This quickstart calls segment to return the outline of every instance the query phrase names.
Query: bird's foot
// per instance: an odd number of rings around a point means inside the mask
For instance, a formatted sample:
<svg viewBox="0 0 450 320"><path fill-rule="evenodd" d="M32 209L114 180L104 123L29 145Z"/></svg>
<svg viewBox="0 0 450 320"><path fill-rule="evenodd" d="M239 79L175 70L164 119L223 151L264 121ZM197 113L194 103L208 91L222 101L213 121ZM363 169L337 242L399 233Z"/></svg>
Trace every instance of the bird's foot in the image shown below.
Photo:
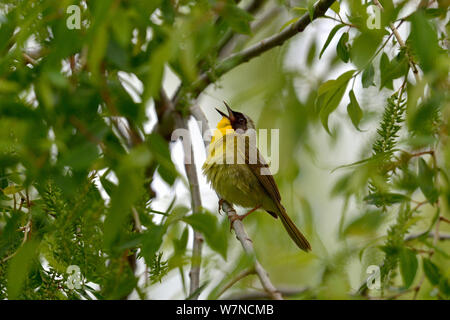
<svg viewBox="0 0 450 320"><path fill-rule="evenodd" d="M225 200L221 198L220 200L219 198L218 207L218 212L220 215L223 208L223 204Z"/></svg>
<svg viewBox="0 0 450 320"><path fill-rule="evenodd" d="M229 215L230 225L230 231L231 231L234 221L239 220L241 221L246 217L261 207L261 205L258 205L243 215L234 214L230 216Z"/></svg>

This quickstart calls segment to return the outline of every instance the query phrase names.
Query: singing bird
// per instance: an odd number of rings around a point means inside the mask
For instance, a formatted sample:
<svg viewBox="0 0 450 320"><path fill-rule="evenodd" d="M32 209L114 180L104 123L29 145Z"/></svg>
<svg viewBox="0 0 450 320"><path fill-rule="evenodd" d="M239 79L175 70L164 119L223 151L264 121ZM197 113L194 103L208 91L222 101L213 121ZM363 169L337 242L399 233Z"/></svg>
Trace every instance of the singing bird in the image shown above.
<svg viewBox="0 0 450 320"><path fill-rule="evenodd" d="M270 172L267 164L256 146L256 139L251 139L249 133L255 130L254 122L247 116L242 113L234 111L224 102L228 111L228 115L217 109L222 116L215 131L208 149L208 156L202 168L204 174L221 199L219 203L219 211L223 200L236 205L251 209L245 214L232 218L241 220L261 207L275 218L279 217L286 231L299 248L305 251L311 250L311 246L305 237L290 218L281 203L281 196L275 181Z"/></svg>

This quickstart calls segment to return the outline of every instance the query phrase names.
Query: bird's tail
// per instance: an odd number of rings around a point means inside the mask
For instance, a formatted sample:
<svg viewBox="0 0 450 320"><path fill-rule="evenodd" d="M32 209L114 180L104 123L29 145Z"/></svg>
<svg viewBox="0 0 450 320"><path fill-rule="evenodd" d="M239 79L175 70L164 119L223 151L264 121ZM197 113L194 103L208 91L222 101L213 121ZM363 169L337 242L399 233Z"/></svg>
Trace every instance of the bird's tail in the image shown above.
<svg viewBox="0 0 450 320"><path fill-rule="evenodd" d="M278 214L284 227L293 241L296 243L299 248L307 252L312 249L311 248L310 244L308 241L305 237L296 226L292 220L291 220L286 211L284 207L280 204L279 205L279 214Z"/></svg>

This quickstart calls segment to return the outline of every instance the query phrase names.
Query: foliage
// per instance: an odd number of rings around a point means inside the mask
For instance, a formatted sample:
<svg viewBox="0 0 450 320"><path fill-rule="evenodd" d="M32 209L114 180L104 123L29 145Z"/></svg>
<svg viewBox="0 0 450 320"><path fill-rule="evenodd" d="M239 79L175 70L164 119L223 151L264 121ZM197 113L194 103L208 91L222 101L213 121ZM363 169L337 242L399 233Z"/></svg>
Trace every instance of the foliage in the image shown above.
<svg viewBox="0 0 450 320"><path fill-rule="evenodd" d="M399 298L450 299L450 246L442 235L449 231L450 186L449 105L448 11L445 1L421 1L417 8L407 1L384 0L378 28L369 27L377 8L373 1L335 1L322 18L315 17L314 1L299 1L291 8L288 1L270 0L154 0L150 1L4 0L0 3L0 299L93 299L160 298L154 289L167 284L174 275L181 279L180 288L173 289L173 297L188 298L188 265L201 264L200 297L217 299L233 278L252 267L253 260L243 254L230 236L228 219L210 211L218 207L202 186L202 204L196 204L195 181L178 166L183 156L171 141L172 132L191 116L190 106L202 104L209 118L210 99L224 100L254 118L259 128L280 128L279 172L275 176L287 211L312 240L313 254L298 253L272 217L255 214L245 220L256 248L256 254L276 285L294 284L310 288L293 298ZM290 33L294 25L309 18L329 33L308 38L303 36L314 31L310 27L275 44L281 48L265 47L273 35ZM366 266L380 265L382 290L371 290L366 286ZM230 291L244 293L259 285L256 277L250 276L237 282ZM206 249L196 258L190 243L194 230L203 235ZM80 28L68 27L74 12L66 10L73 4L80 9ZM336 171L319 171L325 158ZM169 189L170 205L163 201L165 189ZM344 165L336 154L346 153ZM365 139L360 151L355 141ZM74 273L69 272L71 265L80 269ZM341 216L336 211L336 205L342 205ZM301 67L288 67L291 60ZM345 133L352 135L344 144Z"/></svg>

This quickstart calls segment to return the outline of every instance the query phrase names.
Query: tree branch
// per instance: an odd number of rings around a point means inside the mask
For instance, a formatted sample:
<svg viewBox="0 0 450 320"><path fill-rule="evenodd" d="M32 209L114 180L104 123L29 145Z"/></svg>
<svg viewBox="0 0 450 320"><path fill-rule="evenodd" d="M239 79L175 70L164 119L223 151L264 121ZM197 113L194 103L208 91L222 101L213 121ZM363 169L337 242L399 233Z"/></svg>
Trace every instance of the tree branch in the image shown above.
<svg viewBox="0 0 450 320"><path fill-rule="evenodd" d="M302 32L311 22L309 13L302 16L298 21L282 31L282 32L262 40L258 43L230 56L219 63L215 68L204 73L195 81L189 89L193 94L195 98L210 84L214 82L218 78L239 65L252 59L273 48L281 45L298 33ZM321 0L315 5L314 10L313 19L323 16L327 10L336 0ZM180 99L179 94L175 98L175 103ZM184 92L181 89L181 94Z"/></svg>
<svg viewBox="0 0 450 320"><path fill-rule="evenodd" d="M200 275L202 250L204 239L201 233L194 231L191 267L189 274L191 281L190 283L189 296L194 300L198 299L199 294L198 290L200 286ZM190 154L185 154L184 157L185 157L184 161L187 178L189 182L192 207L192 213L198 212L202 206L197 173L193 152L192 145L191 145L189 150ZM175 121L176 128L183 128L188 130L187 122L174 108L171 101L168 97L163 89L160 90L160 101L163 105L163 108L168 111L172 111Z"/></svg>
<svg viewBox="0 0 450 320"><path fill-rule="evenodd" d="M421 233L417 234L411 235L404 239L405 242L417 239L423 236L424 236L425 233ZM438 234L437 237L438 240L450 240L450 234ZM427 235L428 238L432 238L435 239L435 233L433 232L429 232Z"/></svg>
<svg viewBox="0 0 450 320"><path fill-rule="evenodd" d="M239 219L231 220L231 218L235 217L237 214L233 207L228 202L224 201L222 205L223 210L227 213L228 218L232 221L232 226L231 226L235 233L237 238L240 242L245 252L250 256L254 257L254 269L259 278L262 285L264 289L271 298L275 300L283 300L281 293L277 290L273 284L272 284L267 272L262 266L257 259L256 259L252 241L246 232L242 223Z"/></svg>
<svg viewBox="0 0 450 320"><path fill-rule="evenodd" d="M250 268L250 269L245 270L240 273L234 278L225 285L219 293L218 293L216 298L219 298L224 292L230 288L236 283L249 275L255 274L255 270L254 268Z"/></svg>
<svg viewBox="0 0 450 320"><path fill-rule="evenodd" d="M406 50L406 54L408 59L408 61L413 72L416 82L418 83L420 82L420 78L419 76L417 67L413 59L410 55L408 51L409 50ZM405 48L406 46L397 29L393 23L390 23L390 27L401 48ZM380 2L377 0L373 0L374 4L381 10L383 11L384 9ZM419 7L422 5L420 3Z"/></svg>

